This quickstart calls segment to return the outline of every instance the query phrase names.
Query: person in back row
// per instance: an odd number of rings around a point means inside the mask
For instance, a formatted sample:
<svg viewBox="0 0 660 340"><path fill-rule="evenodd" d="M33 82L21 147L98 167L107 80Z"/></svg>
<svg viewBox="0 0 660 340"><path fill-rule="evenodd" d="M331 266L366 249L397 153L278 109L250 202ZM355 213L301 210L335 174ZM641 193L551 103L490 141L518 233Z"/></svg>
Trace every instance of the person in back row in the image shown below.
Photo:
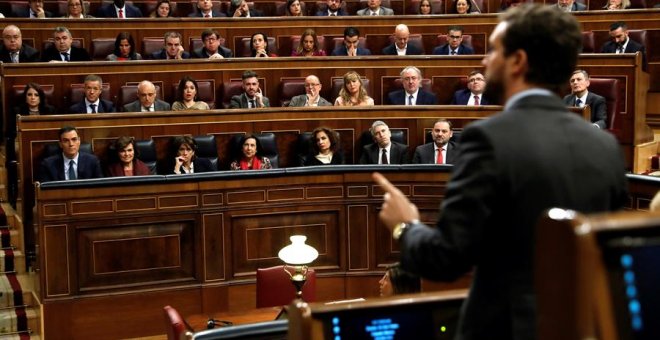
<svg viewBox="0 0 660 340"><path fill-rule="evenodd" d="M568 106L583 107L586 105L590 106L591 110L591 122L597 127L603 129L607 128L606 120L607 118L607 106L605 98L588 90L590 85L589 74L584 70L576 70L573 73L569 81L570 83L572 94L568 95L563 98L564 103Z"/></svg>
<svg viewBox="0 0 660 340"><path fill-rule="evenodd" d="M415 151L412 162L414 164L454 164L456 153L456 145L450 140L453 135L451 122L445 119L438 119L434 124L433 128L431 131L432 142L421 145L416 148Z"/></svg>
<svg viewBox="0 0 660 340"><path fill-rule="evenodd" d="M305 89L306 93L301 95L295 96L292 98L289 104L290 107L318 106L332 106L332 103L328 102L327 100L320 96L320 92L322 88L322 85L319 79L314 75L310 75L305 78Z"/></svg>
<svg viewBox="0 0 660 340"><path fill-rule="evenodd" d="M425 53L415 45L408 44L410 34L408 26L404 24L400 24L395 27L395 31L393 34L394 42L383 49L382 52L383 55L421 55Z"/></svg>
<svg viewBox="0 0 660 340"><path fill-rule="evenodd" d="M210 0L197 0L196 10L188 15L188 17L209 18L226 17L226 14L216 10L213 7L213 2Z"/></svg>
<svg viewBox="0 0 660 340"><path fill-rule="evenodd" d="M22 38L22 34L19 28L14 25L8 25L3 29L2 36L3 43L0 49L0 61L7 63L14 63L39 62L39 51L28 45L23 43Z"/></svg>
<svg viewBox="0 0 660 340"><path fill-rule="evenodd" d="M343 44L334 50L331 54L333 56L352 56L371 55L371 51L366 48L358 47L359 41L359 30L354 27L348 27L343 31L344 39Z"/></svg>
<svg viewBox="0 0 660 340"><path fill-rule="evenodd" d="M374 122L371 127L370 132L373 138L374 143L366 145L363 148L359 164L408 164L408 148L406 145L391 141L391 131L385 122L379 120Z"/></svg>
<svg viewBox="0 0 660 340"><path fill-rule="evenodd" d="M101 178L103 176L98 158L94 154L83 153L79 152L81 141L76 128L69 126L63 126L58 133L59 139L58 143L62 153L51 156L43 160L40 166L39 179L40 182Z"/></svg>
<svg viewBox="0 0 660 340"><path fill-rule="evenodd" d="M102 18L116 18L120 19L131 18L138 18L143 17L141 10L137 7L125 2L125 0L113 0L113 3L109 4L102 5L97 11L97 17Z"/></svg>
<svg viewBox="0 0 660 340"><path fill-rule="evenodd" d="M617 54L626 53L633 53L640 52L642 55L644 69L647 65L646 58L645 46L638 42L631 39L630 40L627 23L619 21L611 24L609 33L611 40L604 44L601 49L601 53L613 53Z"/></svg>
<svg viewBox="0 0 660 340"><path fill-rule="evenodd" d="M137 95L139 99L127 104L123 108L124 112L142 112L165 111L169 111L171 108L170 104L157 98L156 89L155 85L151 82L147 80L142 80L137 87Z"/></svg>
<svg viewBox="0 0 660 340"><path fill-rule="evenodd" d="M460 26L450 26L448 29L447 39L449 43L436 47L433 51L433 55L470 55L474 54L474 50L470 47L464 44L463 43L463 28Z"/></svg>
<svg viewBox="0 0 660 340"><path fill-rule="evenodd" d="M258 76L254 71L246 70L242 75L242 85L244 92L231 98L230 108L234 109L237 108L259 108L270 107L270 103L268 98L264 96L259 84Z"/></svg>
<svg viewBox="0 0 660 340"><path fill-rule="evenodd" d="M70 107L70 113L107 113L116 112L114 104L110 101L100 98L103 90L102 87L102 78L97 75L87 75L84 80L84 97L81 102L74 104Z"/></svg>
<svg viewBox="0 0 660 340"><path fill-rule="evenodd" d="M343 0L326 0L326 8L321 10L317 11L316 16L348 16L349 14L342 8L342 4Z"/></svg>
<svg viewBox="0 0 660 340"><path fill-rule="evenodd" d="M224 40L216 30L210 29L206 29L201 33L201 38L203 46L193 51L192 57L195 58L221 59L233 57L233 52L229 49L221 46L222 41Z"/></svg>
<svg viewBox="0 0 660 340"><path fill-rule="evenodd" d="M357 16L389 16L394 15L394 11L392 9L382 6L381 7L382 0L367 0L367 6L369 7L357 11Z"/></svg>
<svg viewBox="0 0 660 340"><path fill-rule="evenodd" d="M196 80L189 76L184 76L180 81L177 87L176 101L172 104L172 110L176 111L187 110L210 110L208 103L199 100L199 88Z"/></svg>
<svg viewBox="0 0 660 340"><path fill-rule="evenodd" d="M56 27L53 32L54 43L42 53L41 61L45 62L56 61L60 62L79 61L92 61L88 53L85 49L72 46L73 40L71 33L66 27Z"/></svg>
<svg viewBox="0 0 660 340"><path fill-rule="evenodd" d="M161 60L170 59L175 59L179 60L184 59L190 59L190 54L185 51L181 43L182 37L180 33L175 31L165 32L164 39L164 45L162 49L158 51L152 53L151 59Z"/></svg>
<svg viewBox="0 0 660 340"><path fill-rule="evenodd" d="M472 70L467 78L467 88L455 92L452 98L450 105L466 105L470 106L489 105L491 104L490 100L484 97L484 92L486 87L485 78L482 72L478 70Z"/></svg>
<svg viewBox="0 0 660 340"><path fill-rule="evenodd" d="M390 105L437 105L437 97L432 93L426 91L421 88L422 78L421 71L416 67L412 66L408 66L401 71L400 76L401 82L402 80L403 89L392 91L388 94L388 100Z"/></svg>

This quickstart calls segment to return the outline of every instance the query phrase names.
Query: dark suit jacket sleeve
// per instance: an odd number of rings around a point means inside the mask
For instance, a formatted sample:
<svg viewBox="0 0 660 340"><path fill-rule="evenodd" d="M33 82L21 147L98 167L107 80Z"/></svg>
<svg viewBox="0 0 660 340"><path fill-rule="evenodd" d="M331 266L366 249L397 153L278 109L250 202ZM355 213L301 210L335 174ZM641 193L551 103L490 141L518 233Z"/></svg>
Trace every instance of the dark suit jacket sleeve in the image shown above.
<svg viewBox="0 0 660 340"><path fill-rule="evenodd" d="M422 146L420 145L421 146L417 146L415 150L412 162L412 164L422 164L421 154L422 150L421 151Z"/></svg>
<svg viewBox="0 0 660 340"><path fill-rule="evenodd" d="M57 175L57 171L55 163L56 163L57 157L50 157L43 160L40 165L39 175L37 179L41 182L45 182L54 181L58 180Z"/></svg>
<svg viewBox="0 0 660 340"><path fill-rule="evenodd" d="M241 96L232 96L229 108L234 109L239 108L243 108L241 98Z"/></svg>
<svg viewBox="0 0 660 340"><path fill-rule="evenodd" d="M591 106L592 114L591 121L602 129L608 128L606 123L607 117L607 107L606 102L604 97L590 93L593 99L589 105Z"/></svg>
<svg viewBox="0 0 660 340"><path fill-rule="evenodd" d="M214 171L213 167L209 159L204 158L200 158L198 157L193 161L194 165L194 169L195 173L209 172Z"/></svg>
<svg viewBox="0 0 660 340"><path fill-rule="evenodd" d="M393 105L403 105L398 99L398 95L400 91L392 91L388 93L388 104Z"/></svg>
<svg viewBox="0 0 660 340"><path fill-rule="evenodd" d="M407 145L401 144L393 144L393 147L396 146L399 153L399 156L397 160L396 159L396 163L392 162L390 163L397 164L408 164L409 162L408 149Z"/></svg>
<svg viewBox="0 0 660 340"><path fill-rule="evenodd" d="M459 54L468 55L473 55L475 53L473 48L470 47L465 45L461 45L461 53Z"/></svg>
<svg viewBox="0 0 660 340"><path fill-rule="evenodd" d="M363 148L361 157L359 161L359 164L372 164L370 155L370 151L372 151L367 147L369 146L364 146Z"/></svg>
<svg viewBox="0 0 660 340"><path fill-rule="evenodd" d="M80 152L79 156L78 173L78 179L102 178L103 175L99 160L96 156Z"/></svg>
<svg viewBox="0 0 660 340"><path fill-rule="evenodd" d="M458 105L457 102L458 102L458 98L460 91L461 90L457 91L456 91L452 97L450 104L451 105Z"/></svg>

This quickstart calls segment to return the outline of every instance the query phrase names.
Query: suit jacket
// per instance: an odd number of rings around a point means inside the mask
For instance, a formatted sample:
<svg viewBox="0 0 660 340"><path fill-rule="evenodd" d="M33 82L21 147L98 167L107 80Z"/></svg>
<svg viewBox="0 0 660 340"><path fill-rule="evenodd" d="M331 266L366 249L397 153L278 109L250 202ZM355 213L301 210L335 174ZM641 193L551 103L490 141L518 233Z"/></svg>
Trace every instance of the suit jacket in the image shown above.
<svg viewBox="0 0 660 340"><path fill-rule="evenodd" d="M325 10L320 10L316 12L315 16L329 16L327 8L323 9ZM344 9L340 8L337 12L337 16L347 16L349 15Z"/></svg>
<svg viewBox="0 0 660 340"><path fill-rule="evenodd" d="M147 176L152 174L150 170L147 165L138 159L134 159L133 164L133 176ZM123 169L123 165L118 162L117 163L113 163L108 166L107 171L108 177L118 177L125 176Z"/></svg>
<svg viewBox="0 0 660 340"><path fill-rule="evenodd" d="M412 163L415 164L436 164L434 142L430 142L416 147L413 158ZM452 142L448 142L446 146L446 155L444 161L445 164L452 164L455 162L456 154L456 145Z"/></svg>
<svg viewBox="0 0 660 340"><path fill-rule="evenodd" d="M29 6L27 6L29 7L16 9L12 14L12 17L26 18L30 18L30 10ZM52 12L48 11L44 9L44 13L46 18L52 18L53 16Z"/></svg>
<svg viewBox="0 0 660 340"><path fill-rule="evenodd" d="M343 43L342 45L334 50L331 54L331 56L347 56L348 52L346 47ZM358 47L356 53L356 55L360 56L363 55L371 55L371 51L369 49L365 48Z"/></svg>
<svg viewBox="0 0 660 340"><path fill-rule="evenodd" d="M452 98L450 105L467 105L467 104L469 100L472 95L471 91L468 89L463 89L455 92ZM483 92L480 96L479 94L479 99L480 105L489 105L491 104L489 99L483 96Z"/></svg>
<svg viewBox="0 0 660 340"><path fill-rule="evenodd" d="M240 95L232 96L230 106L229 108L235 109L236 108L248 108L248 99L247 94L243 93ZM262 100L265 107L270 107L269 99L263 95Z"/></svg>
<svg viewBox="0 0 660 340"><path fill-rule="evenodd" d="M223 17L227 17L227 15L226 14L221 12L214 9L212 9L212 18ZM202 12L198 9L193 12L189 14L188 13L188 17L195 17L199 18L203 17L203 16Z"/></svg>
<svg viewBox="0 0 660 340"><path fill-rule="evenodd" d="M605 98L592 92L588 92L585 105L589 105L591 109L591 122L597 125L602 129L607 128L607 107ZM564 97L563 99L565 106L575 106L576 96L573 94Z"/></svg>
<svg viewBox="0 0 660 340"><path fill-rule="evenodd" d="M643 61L644 68L647 64L646 59L645 46L629 38L629 41L625 48L624 53L632 53L641 52ZM617 44L613 41L610 40L603 45L601 49L601 53L616 53L617 48Z"/></svg>
<svg viewBox="0 0 660 340"><path fill-rule="evenodd" d="M39 179L42 182L65 180L64 167L64 158L61 152L56 155L51 156L43 160L41 164ZM102 178L103 176L98 158L94 155L83 152L79 152L79 155L77 169L77 179L83 179Z"/></svg>
<svg viewBox="0 0 660 340"><path fill-rule="evenodd" d="M250 18L251 17L264 17L265 15L262 11L254 9L249 9ZM228 12L226 16L229 17L233 17L234 12ZM231 10L231 9L232 8L228 9Z"/></svg>
<svg viewBox="0 0 660 340"><path fill-rule="evenodd" d="M194 173L199 173L217 171L213 167L211 161L205 158L196 157L193 161L192 160ZM175 174L174 169L174 165L173 162L166 170L168 171L164 174ZM180 172L184 175L183 167L181 167Z"/></svg>
<svg viewBox="0 0 660 340"><path fill-rule="evenodd" d="M571 8L571 12L578 11L585 11L587 10L587 6L584 4L575 1L572 6ZM553 7L558 8L559 8L558 4L554 4Z"/></svg>
<svg viewBox="0 0 660 340"><path fill-rule="evenodd" d="M196 49L194 50L192 54L192 58L209 58L210 56L204 47L200 47L202 48ZM229 49L225 47L221 46L220 45L217 52L225 58L232 58L233 56L233 52Z"/></svg>
<svg viewBox="0 0 660 340"><path fill-rule="evenodd" d="M457 55L472 55L476 52L472 48L463 44L460 44L458 48ZM433 55L449 55L449 44L444 44L444 45L436 47L433 51Z"/></svg>
<svg viewBox="0 0 660 340"><path fill-rule="evenodd" d="M100 7L97 11L97 17L102 18L118 18L117 11L113 3L111 4L107 4ZM143 17L142 13L140 9L132 5L125 3L124 11L124 18L138 18Z"/></svg>
<svg viewBox="0 0 660 340"><path fill-rule="evenodd" d="M432 93L425 91L420 88L417 96L416 105L438 105L437 97ZM407 95L405 90L401 89L400 90L392 91L388 94L388 100L390 105L405 105L407 100Z"/></svg>
<svg viewBox="0 0 660 340"><path fill-rule="evenodd" d="M294 96L289 103L288 107L303 107L307 101L307 95L305 94L301 94L303 95ZM321 97L319 97L318 106L332 106L333 104Z"/></svg>
<svg viewBox="0 0 660 340"><path fill-rule="evenodd" d="M408 151L408 147L406 145L391 141L390 156L390 164L405 164L409 163ZM379 147L377 143L373 143L363 147L362 154L358 164L379 164Z"/></svg>
<svg viewBox="0 0 660 340"><path fill-rule="evenodd" d="M142 112L142 106L139 100L137 100L123 106L123 111L126 112ZM171 105L168 103L164 101L157 99L156 100L154 104L155 111L167 111L171 110Z"/></svg>
<svg viewBox="0 0 660 340"><path fill-rule="evenodd" d="M420 55L424 54L422 50L420 50L417 46L409 44L408 43L406 50L406 55ZM396 45L393 43L383 49L382 52L383 55L397 55Z"/></svg>
<svg viewBox="0 0 660 340"><path fill-rule="evenodd" d="M102 99L100 99L99 105L96 109L98 113L108 113L117 112L112 102ZM87 108L84 98L82 101L75 104L70 107L69 113L87 113Z"/></svg>
<svg viewBox="0 0 660 340"><path fill-rule="evenodd" d="M587 213L619 209L627 199L625 167L618 143L612 135L596 129L577 115L568 112L561 100L555 96L528 95L516 102L506 111L470 125L462 132L460 145L450 180L447 185L436 228L428 228L415 224L408 227L399 240L402 268L427 278L438 280L452 280L475 268L470 293L462 309L457 338L466 339L516 339L536 339L536 308L533 284L533 275L535 227L541 213L551 207L561 207ZM513 130L516 138L510 138Z"/></svg>
<svg viewBox="0 0 660 340"><path fill-rule="evenodd" d="M151 59L156 60L163 60L167 59L167 53L165 49L161 49L161 50L151 53ZM182 55L182 59L189 59L192 57L191 56L188 52L184 51L183 51Z"/></svg>
<svg viewBox="0 0 660 340"><path fill-rule="evenodd" d="M391 9L386 7L380 6L378 13L379 16L387 16L394 15L394 11ZM368 7L357 11L356 15L361 16L370 16L370 11Z"/></svg>
<svg viewBox="0 0 660 340"><path fill-rule="evenodd" d="M73 62L74 61L92 61L86 49L71 46L71 52L70 50L69 60ZM42 52L41 62L47 62L53 60L62 61L61 55L59 51L54 47L56 46L52 46Z"/></svg>
<svg viewBox="0 0 660 340"><path fill-rule="evenodd" d="M40 55L39 51L30 46L24 43L19 51L19 63L32 62L40 62L39 55ZM0 61L7 63L11 63L11 57L9 51L2 44L0 47Z"/></svg>

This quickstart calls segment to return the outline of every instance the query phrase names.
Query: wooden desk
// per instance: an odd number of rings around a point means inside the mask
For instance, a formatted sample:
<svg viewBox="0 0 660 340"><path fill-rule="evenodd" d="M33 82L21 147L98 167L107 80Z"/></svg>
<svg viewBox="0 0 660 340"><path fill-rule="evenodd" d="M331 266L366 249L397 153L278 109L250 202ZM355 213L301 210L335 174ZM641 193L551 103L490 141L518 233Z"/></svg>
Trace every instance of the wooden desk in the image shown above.
<svg viewBox="0 0 660 340"><path fill-rule="evenodd" d="M240 312L217 312L209 314L196 314L184 317L185 319L195 332L198 332L207 329L207 323L210 318L217 320L232 322L233 325L237 325L261 322L276 320L275 319L282 309L282 307L269 307Z"/></svg>

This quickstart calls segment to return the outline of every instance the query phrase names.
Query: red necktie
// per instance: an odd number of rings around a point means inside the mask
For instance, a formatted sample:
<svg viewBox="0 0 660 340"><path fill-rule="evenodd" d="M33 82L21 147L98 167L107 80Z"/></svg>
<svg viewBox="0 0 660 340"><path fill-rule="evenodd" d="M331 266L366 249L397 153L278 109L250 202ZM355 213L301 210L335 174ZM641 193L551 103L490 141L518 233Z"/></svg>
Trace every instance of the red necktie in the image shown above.
<svg viewBox="0 0 660 340"><path fill-rule="evenodd" d="M119 9L118 13L118 17L120 18L124 18L124 14L122 9Z"/></svg>
<svg viewBox="0 0 660 340"><path fill-rule="evenodd" d="M444 164L442 152L443 148L439 148L438 151L436 162L436 164Z"/></svg>
<svg viewBox="0 0 660 340"><path fill-rule="evenodd" d="M204 17L206 18L210 18L211 17L210 14L205 14Z"/></svg>
<svg viewBox="0 0 660 340"><path fill-rule="evenodd" d="M479 96L477 95L475 95L474 98L474 104L475 106L479 106L480 104L479 100Z"/></svg>

